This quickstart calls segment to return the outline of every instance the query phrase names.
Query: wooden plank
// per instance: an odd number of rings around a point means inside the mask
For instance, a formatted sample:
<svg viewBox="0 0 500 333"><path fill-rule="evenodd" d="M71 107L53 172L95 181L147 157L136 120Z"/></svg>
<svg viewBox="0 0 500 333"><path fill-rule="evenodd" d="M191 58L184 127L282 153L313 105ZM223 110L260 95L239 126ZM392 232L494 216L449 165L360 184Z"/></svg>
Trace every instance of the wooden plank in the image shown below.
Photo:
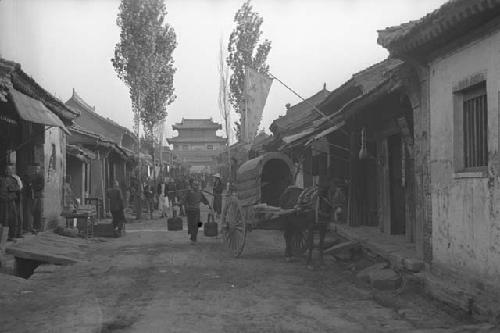
<svg viewBox="0 0 500 333"><path fill-rule="evenodd" d="M377 209L378 225L381 232L385 231L384 230L384 226L383 203L384 187L385 185L383 171L382 161L384 158L383 140L377 140L377 161L378 159L377 168L377 176L378 180L377 185L378 190L377 193Z"/></svg>
<svg viewBox="0 0 500 333"><path fill-rule="evenodd" d="M379 161L381 165L380 166L380 171L381 177L379 186L381 191L380 208L380 227L381 231L385 233L390 234L391 228L391 214L390 191L389 162L388 138L383 138L380 143L381 153Z"/></svg>
<svg viewBox="0 0 500 333"><path fill-rule="evenodd" d="M405 220L406 224L405 229L405 237L407 241L411 242L415 242L416 222L415 187L415 168L414 163L415 163L413 158L408 158L407 160L405 173L406 172L407 185L405 189L405 216Z"/></svg>
<svg viewBox="0 0 500 333"><path fill-rule="evenodd" d="M361 246L360 245L358 242L354 241L346 241L348 242L344 242L326 249L322 252L325 254L328 253L332 253L339 252L345 250L347 250Z"/></svg>

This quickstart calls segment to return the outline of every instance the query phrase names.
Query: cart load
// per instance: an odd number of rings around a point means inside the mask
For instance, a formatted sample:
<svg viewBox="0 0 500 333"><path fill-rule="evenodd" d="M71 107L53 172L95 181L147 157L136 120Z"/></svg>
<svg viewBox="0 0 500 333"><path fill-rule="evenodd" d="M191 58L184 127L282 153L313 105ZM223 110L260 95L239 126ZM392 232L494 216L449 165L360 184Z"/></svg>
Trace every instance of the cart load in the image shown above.
<svg viewBox="0 0 500 333"><path fill-rule="evenodd" d="M278 207L280 197L288 186L293 185L293 163L287 156L281 153L272 152L274 153L268 153L246 162L238 169L236 184L238 198L242 207L264 203L268 205Z"/></svg>

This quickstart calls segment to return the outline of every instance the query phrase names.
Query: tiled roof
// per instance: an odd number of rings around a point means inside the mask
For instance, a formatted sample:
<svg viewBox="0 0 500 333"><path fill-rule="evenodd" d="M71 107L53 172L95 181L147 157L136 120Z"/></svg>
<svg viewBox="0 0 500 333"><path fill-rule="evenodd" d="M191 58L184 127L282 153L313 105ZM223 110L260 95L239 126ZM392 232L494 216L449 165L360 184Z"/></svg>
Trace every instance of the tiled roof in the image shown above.
<svg viewBox="0 0 500 333"><path fill-rule="evenodd" d="M318 112L313 109L312 105L317 106L328 96L330 92L324 88L312 96L303 101L288 108L286 114L273 121L270 127L271 131L277 135L282 136L289 135L292 133L299 131L306 126L319 117Z"/></svg>
<svg viewBox="0 0 500 333"><path fill-rule="evenodd" d="M95 159L96 157L95 153L78 145L67 144L66 147L66 152L69 156L70 155L78 157L78 156L82 156L88 159Z"/></svg>
<svg viewBox="0 0 500 333"><path fill-rule="evenodd" d="M390 50L391 54L398 55L418 48L427 44L438 46L448 39L452 38L456 38L473 29L500 15L500 0L450 0L434 11L428 14L420 19L401 24L401 25L379 30L378 43L384 47Z"/></svg>
<svg viewBox="0 0 500 333"><path fill-rule="evenodd" d="M73 90L73 94L66 104L70 109L80 112L80 117L76 118L76 123L82 128L94 133L115 143L118 145L122 145L122 139L124 134L130 135L131 137L135 138L131 131L111 120L102 116L95 112L95 107L92 107L86 102Z"/></svg>
<svg viewBox="0 0 500 333"><path fill-rule="evenodd" d="M222 128L221 124L214 122L211 118L207 119L187 119L183 118L181 122L176 124L172 125L173 130L182 129L186 129L207 128L221 129Z"/></svg>
<svg viewBox="0 0 500 333"><path fill-rule="evenodd" d="M217 137L201 138L181 137L176 136L178 137L168 138L167 137L167 142L168 140L169 144L176 143L200 143L205 144L209 143L224 142L224 144L227 140L226 138L215 136Z"/></svg>
<svg viewBox="0 0 500 333"><path fill-rule="evenodd" d="M70 109L62 102L43 88L31 77L22 70L20 64L0 58L0 85L1 83L3 90L7 84L22 93L34 99L41 101L46 107L57 115L66 125L71 124L74 119L78 117L79 113Z"/></svg>
<svg viewBox="0 0 500 333"><path fill-rule="evenodd" d="M330 110L329 114L327 118L320 118L310 123L301 130L282 138L285 147L290 147L298 143L303 144L312 136L330 127L334 124L338 124L352 112L364 107L375 99L399 88L401 82L394 76L404 63L397 59L389 58L365 69L353 75L351 79L338 88L331 92L329 96L320 105L320 110ZM353 94L349 88L356 88L357 93Z"/></svg>
<svg viewBox="0 0 500 333"><path fill-rule="evenodd" d="M87 129L83 128L77 124L75 124L69 128L72 134L73 135L68 136L67 144L72 145L80 145L94 147L96 146L105 147L113 150L119 154L126 157L132 157L135 153L106 138Z"/></svg>

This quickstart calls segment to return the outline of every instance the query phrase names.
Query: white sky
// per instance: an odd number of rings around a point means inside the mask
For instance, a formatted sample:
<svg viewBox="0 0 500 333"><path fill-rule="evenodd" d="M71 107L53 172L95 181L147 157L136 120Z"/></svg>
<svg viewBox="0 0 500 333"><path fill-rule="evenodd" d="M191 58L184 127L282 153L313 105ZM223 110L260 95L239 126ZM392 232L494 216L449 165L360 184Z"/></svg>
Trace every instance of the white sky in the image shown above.
<svg viewBox="0 0 500 333"><path fill-rule="evenodd" d="M96 106L96 111L132 129L133 117L127 88L117 77L110 61L119 38L119 29L115 24L120 0L0 0L0 56L21 63L23 70L32 76L45 88L63 101L71 97L72 87L90 104ZM377 34L376 30L418 18L439 7L446 0L253 0L253 7L265 19L262 28L265 38L272 40L272 47L268 60L271 72L303 96L308 97L320 90L326 81L328 90L334 89L350 78L352 74L385 58L388 53L376 43ZM219 41L222 36L225 45L234 26L233 16L244 0L166 0L168 14L166 20L175 28L179 44L174 54L177 71L174 78L177 100L167 108L167 136L174 135L170 125L184 118L212 118L222 123L217 104L219 81L217 69ZM261 127L267 130L271 122L285 112L285 103L295 104L300 100L275 81L272 86L264 111Z"/></svg>

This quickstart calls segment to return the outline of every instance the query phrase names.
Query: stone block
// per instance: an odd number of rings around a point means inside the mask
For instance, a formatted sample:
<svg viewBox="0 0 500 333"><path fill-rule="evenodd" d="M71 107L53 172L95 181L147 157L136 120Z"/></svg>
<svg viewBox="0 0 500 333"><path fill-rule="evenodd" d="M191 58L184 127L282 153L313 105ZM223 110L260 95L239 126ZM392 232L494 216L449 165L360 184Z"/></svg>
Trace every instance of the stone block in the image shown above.
<svg viewBox="0 0 500 333"><path fill-rule="evenodd" d="M368 267L365 268L357 273L356 277L361 281L365 282L366 283L370 283L370 281L369 274L373 271L382 270L388 268L388 263L384 262L382 263L377 263Z"/></svg>
<svg viewBox="0 0 500 333"><path fill-rule="evenodd" d="M393 290L399 288L401 284L402 280L399 274L394 271L390 269L383 269L381 270L373 270L368 274L370 283L373 288L381 290Z"/></svg>
<svg viewBox="0 0 500 333"><path fill-rule="evenodd" d="M419 272L423 270L424 268L424 262L421 260L410 258L405 258L403 261L403 267L407 270L413 272Z"/></svg>
<svg viewBox="0 0 500 333"><path fill-rule="evenodd" d="M45 264L38 266L34 271L34 273L52 273L57 270L61 268L61 266L55 265L50 265Z"/></svg>

